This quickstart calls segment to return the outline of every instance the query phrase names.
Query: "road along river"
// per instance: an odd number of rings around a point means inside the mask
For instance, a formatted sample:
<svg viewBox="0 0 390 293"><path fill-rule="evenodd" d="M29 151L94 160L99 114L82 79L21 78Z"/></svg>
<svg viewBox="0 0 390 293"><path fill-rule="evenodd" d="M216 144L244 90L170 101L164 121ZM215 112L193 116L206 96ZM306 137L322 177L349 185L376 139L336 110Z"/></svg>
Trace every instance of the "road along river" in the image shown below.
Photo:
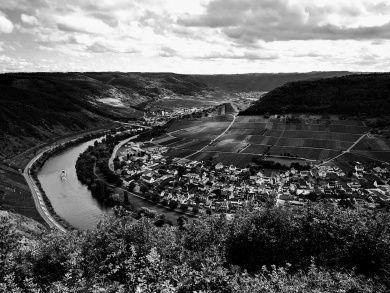
<svg viewBox="0 0 390 293"><path fill-rule="evenodd" d="M75 166L79 154L83 152L98 139L94 139L89 141L68 149L64 152L48 159L37 175L42 187L51 203L56 213L74 227L81 230L91 229L95 228L98 222L102 219L105 214L111 213L111 209L105 207L98 202L91 194L86 185L81 184L77 178ZM61 173L63 169L67 175L61 178Z"/></svg>

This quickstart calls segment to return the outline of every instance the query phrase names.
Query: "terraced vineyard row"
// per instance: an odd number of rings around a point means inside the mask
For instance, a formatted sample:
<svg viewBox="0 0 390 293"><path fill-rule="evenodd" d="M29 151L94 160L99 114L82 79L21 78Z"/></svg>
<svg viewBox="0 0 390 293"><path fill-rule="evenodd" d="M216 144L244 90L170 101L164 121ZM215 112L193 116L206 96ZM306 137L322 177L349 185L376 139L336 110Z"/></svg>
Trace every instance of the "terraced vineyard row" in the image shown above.
<svg viewBox="0 0 390 293"><path fill-rule="evenodd" d="M250 160L255 156L295 158L316 161L324 161L339 155L350 148L360 137L369 131L368 127L364 126L362 122L357 120L317 119L308 123L305 119L300 123L296 122L292 123L285 122L281 119L267 119L262 116L239 116L229 130L216 141L209 145L207 145L228 127L229 122L204 120L187 121L183 124L172 125L169 134L170 138L164 137L154 140L160 144L169 147L168 156L177 157L185 157L190 156L189 159L201 160L212 157L227 162L229 157L233 163ZM362 139L351 151L364 156L390 161L390 141L374 137ZM203 151L191 156L191 154L199 150Z"/></svg>

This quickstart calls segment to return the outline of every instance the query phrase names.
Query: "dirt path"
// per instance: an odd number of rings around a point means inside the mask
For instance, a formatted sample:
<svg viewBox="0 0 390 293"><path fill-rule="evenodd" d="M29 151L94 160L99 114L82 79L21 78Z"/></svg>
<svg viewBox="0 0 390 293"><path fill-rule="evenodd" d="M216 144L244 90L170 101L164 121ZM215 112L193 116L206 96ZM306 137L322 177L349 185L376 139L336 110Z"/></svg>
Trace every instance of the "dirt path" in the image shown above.
<svg viewBox="0 0 390 293"><path fill-rule="evenodd" d="M340 157L345 154L350 152L361 140L369 134L369 132L365 133L358 138L347 150L343 151L338 155L326 161L319 165L324 165Z"/></svg>

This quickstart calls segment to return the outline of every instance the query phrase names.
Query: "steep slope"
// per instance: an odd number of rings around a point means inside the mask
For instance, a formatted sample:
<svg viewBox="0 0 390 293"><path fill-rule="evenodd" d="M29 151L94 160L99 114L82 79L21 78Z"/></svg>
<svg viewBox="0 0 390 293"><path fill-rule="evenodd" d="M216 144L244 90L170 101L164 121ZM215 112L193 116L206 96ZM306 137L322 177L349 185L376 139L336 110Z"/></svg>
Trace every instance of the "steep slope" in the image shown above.
<svg viewBox="0 0 390 293"><path fill-rule="evenodd" d="M347 75L352 73L341 71L336 71L332 72L320 72L298 73L279 73L275 74L271 73L236 74L230 75L195 75L195 77L209 86L215 88L228 91L248 92L249 91L270 91L288 82L304 80L335 77Z"/></svg>
<svg viewBox="0 0 390 293"><path fill-rule="evenodd" d="M241 115L256 115L268 113L294 112L305 113L329 113L338 114L375 116L390 113L390 73L382 74L364 74L316 80L295 82L289 83L274 90L265 95L250 107L241 113Z"/></svg>
<svg viewBox="0 0 390 293"><path fill-rule="evenodd" d="M0 156L5 157L18 153L40 142L59 135L85 130L118 120L126 121L142 117L144 106L167 95L191 95L207 89L206 85L193 79L189 76L166 73L153 74L145 73L21 73L17 74L6 74L0 75Z"/></svg>
<svg viewBox="0 0 390 293"><path fill-rule="evenodd" d="M13 236L19 239L22 244L27 242L34 241L41 235L47 231L45 227L41 224L27 217L21 215L6 211L0 209L0 225L7 225L12 230ZM6 235L1 235L4 236Z"/></svg>

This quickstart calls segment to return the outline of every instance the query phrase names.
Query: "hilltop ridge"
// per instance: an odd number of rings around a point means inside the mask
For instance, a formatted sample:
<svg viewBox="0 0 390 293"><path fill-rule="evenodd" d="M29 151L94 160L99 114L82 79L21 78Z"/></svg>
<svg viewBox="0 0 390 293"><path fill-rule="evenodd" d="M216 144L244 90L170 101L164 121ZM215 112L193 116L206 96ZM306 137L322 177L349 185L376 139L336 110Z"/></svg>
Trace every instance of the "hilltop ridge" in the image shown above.
<svg viewBox="0 0 390 293"><path fill-rule="evenodd" d="M0 157L5 157L16 154L22 151L54 137L87 130L109 124L115 121L129 121L142 117L145 110L162 109L168 109L172 107L191 107L203 105L213 105L224 102L231 92L268 91L288 81L345 75L349 72L324 72L271 74L267 73L222 75L191 75L168 73L145 73L135 72L131 73L113 72L80 72L54 73L9 73L0 75L0 105L2 110L0 114Z"/></svg>
<svg viewBox="0 0 390 293"><path fill-rule="evenodd" d="M376 73L374 74L359 74L315 80L300 81L288 83L269 92L251 106L239 114L243 115L257 115L269 113L321 113L372 116L384 115L390 113L390 73Z"/></svg>
<svg viewBox="0 0 390 293"><path fill-rule="evenodd" d="M157 100L166 95L191 95L207 89L206 85L187 76L168 74L95 73L17 73L0 75L0 106L2 110L0 114L0 155L6 156L20 151L52 137L89 129L118 120L123 121L133 120L143 116L144 105Z"/></svg>

